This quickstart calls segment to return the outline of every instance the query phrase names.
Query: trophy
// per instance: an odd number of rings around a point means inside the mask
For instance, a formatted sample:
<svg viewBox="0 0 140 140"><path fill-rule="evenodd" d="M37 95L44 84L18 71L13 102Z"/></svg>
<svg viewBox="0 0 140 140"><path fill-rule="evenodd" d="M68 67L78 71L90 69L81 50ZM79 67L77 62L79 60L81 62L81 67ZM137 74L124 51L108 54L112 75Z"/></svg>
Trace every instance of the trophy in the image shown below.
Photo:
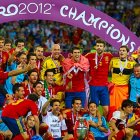
<svg viewBox="0 0 140 140"><path fill-rule="evenodd" d="M74 137L76 137L76 140L84 140L86 137L88 133L88 123L85 118L81 117L79 117L78 120L76 120L74 128Z"/></svg>

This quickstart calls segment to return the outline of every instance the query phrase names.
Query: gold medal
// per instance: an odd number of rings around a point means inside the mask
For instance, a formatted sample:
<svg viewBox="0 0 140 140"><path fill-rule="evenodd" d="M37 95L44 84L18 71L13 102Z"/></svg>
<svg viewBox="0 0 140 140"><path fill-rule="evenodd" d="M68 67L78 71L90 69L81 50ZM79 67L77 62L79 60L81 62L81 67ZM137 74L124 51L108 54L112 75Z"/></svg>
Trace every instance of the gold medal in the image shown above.
<svg viewBox="0 0 140 140"><path fill-rule="evenodd" d="M93 67L96 69L99 67L97 65Z"/></svg>
<svg viewBox="0 0 140 140"><path fill-rule="evenodd" d="M121 77L123 73L121 72L119 74Z"/></svg>

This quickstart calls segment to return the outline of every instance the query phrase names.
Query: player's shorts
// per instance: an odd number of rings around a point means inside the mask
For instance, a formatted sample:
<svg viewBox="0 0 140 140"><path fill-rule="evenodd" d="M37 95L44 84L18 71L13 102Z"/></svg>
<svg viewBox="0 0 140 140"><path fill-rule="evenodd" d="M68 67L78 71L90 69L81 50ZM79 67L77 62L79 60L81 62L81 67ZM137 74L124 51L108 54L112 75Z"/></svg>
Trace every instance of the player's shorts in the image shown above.
<svg viewBox="0 0 140 140"><path fill-rule="evenodd" d="M109 106L109 94L107 86L90 86L90 101L94 102L98 105L101 104L99 105L105 106Z"/></svg>
<svg viewBox="0 0 140 140"><path fill-rule="evenodd" d="M2 117L2 121L6 124L9 129L13 134L13 136L15 136L24 132L25 132L24 126L21 118L19 119L15 119L6 117Z"/></svg>

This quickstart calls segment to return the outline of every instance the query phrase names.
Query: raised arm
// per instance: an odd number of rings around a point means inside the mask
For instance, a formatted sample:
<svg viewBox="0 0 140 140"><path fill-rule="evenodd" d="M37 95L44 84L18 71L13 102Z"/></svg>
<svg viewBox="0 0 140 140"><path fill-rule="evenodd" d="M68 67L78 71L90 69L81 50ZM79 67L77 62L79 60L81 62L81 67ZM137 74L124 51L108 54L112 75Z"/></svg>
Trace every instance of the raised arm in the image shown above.
<svg viewBox="0 0 140 140"><path fill-rule="evenodd" d="M46 115L47 114L47 110L51 100L51 98L43 105L42 109L42 113L41 111L42 115Z"/></svg>
<svg viewBox="0 0 140 140"><path fill-rule="evenodd" d="M31 64L33 65L29 64L27 66L22 69L20 69L14 70L9 72L8 74L9 78L11 76L15 76L28 71L34 69L36 66L36 64Z"/></svg>

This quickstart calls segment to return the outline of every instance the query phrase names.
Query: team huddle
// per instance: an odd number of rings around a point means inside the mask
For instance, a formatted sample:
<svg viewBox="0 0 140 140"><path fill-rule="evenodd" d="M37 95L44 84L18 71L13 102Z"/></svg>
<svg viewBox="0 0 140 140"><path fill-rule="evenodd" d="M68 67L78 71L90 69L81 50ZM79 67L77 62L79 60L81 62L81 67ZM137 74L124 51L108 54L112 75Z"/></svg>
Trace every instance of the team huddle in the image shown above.
<svg viewBox="0 0 140 140"><path fill-rule="evenodd" d="M137 51L137 57L129 56L129 48L125 45L121 46L119 49L118 57L114 57L111 53L105 51L105 42L99 38L96 41L95 52L83 55L79 47L70 48L69 56L65 57L61 54L61 49L59 44L54 44L51 50L51 54L44 56L44 48L40 46L36 46L35 49L30 52L25 49L25 41L19 38L15 43L15 48L8 48L12 43L7 39L0 37L0 104L1 108L0 131L0 139L5 140L33 140L37 139L52 140L133 140L140 139L140 58L140 47ZM102 107L102 109L99 109L99 105ZM7 49L4 49L6 45Z"/></svg>

